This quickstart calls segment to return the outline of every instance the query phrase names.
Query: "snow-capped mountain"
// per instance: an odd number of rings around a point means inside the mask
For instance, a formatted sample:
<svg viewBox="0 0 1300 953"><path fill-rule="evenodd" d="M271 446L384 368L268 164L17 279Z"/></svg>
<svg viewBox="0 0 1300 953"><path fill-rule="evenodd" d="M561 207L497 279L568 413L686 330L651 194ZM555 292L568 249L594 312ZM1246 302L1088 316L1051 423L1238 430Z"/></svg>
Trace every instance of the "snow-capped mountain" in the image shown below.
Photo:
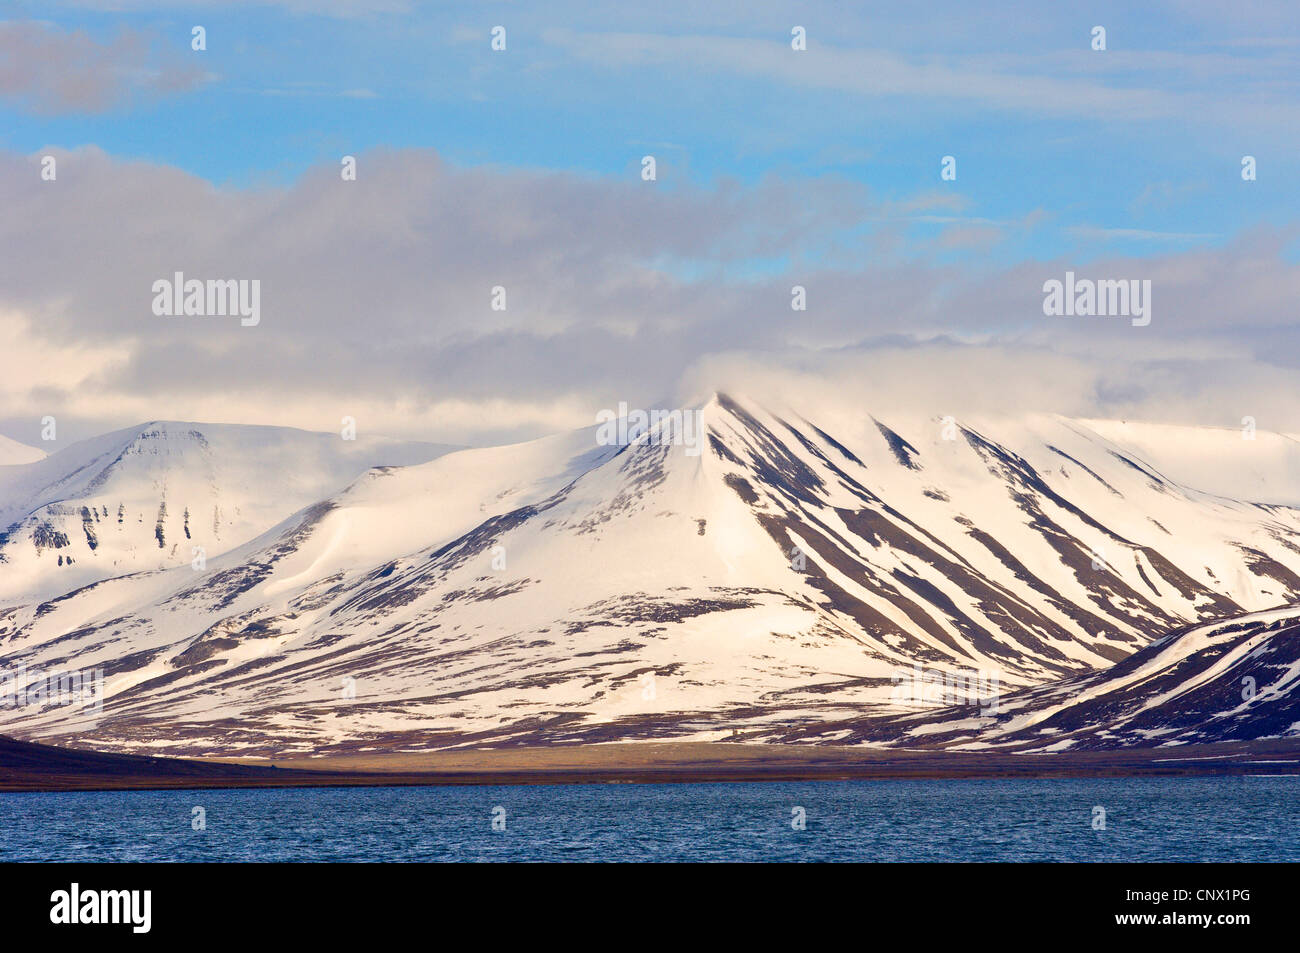
<svg viewBox="0 0 1300 953"><path fill-rule="evenodd" d="M1295 736L1300 730L1300 607L1247 614L1227 621L1186 627L1161 638L1109 668L1014 692L990 703L955 706L892 718L855 720L776 733L768 740L882 743L912 748L937 747L965 750L1053 751L1121 746L1168 746Z"/></svg>
<svg viewBox="0 0 1300 953"><path fill-rule="evenodd" d="M5 436L0 434L0 467L25 464L37 461L45 457L44 451L21 443Z"/></svg>
<svg viewBox="0 0 1300 953"><path fill-rule="evenodd" d="M665 737L720 737L737 728L756 738L897 710L896 675L917 665L952 673L994 673L1003 688L1036 685L1109 667L1174 629L1300 602L1300 512L1282 503L1236 500L1188 488L1098 425L1057 417L977 422L844 411L822 427L792 412L718 394L701 408L702 443L694 447L680 417L624 446L601 445L597 427L509 447L456 452L418 466L376 470L195 571L191 566L114 578L61 598L0 609L0 651L32 670L103 667L107 693L102 712L85 714L60 706L0 712L0 729L15 735L70 738L104 748L271 754L302 750ZM1276 485L1270 499L1287 499L1293 488Z"/></svg>
<svg viewBox="0 0 1300 953"><path fill-rule="evenodd" d="M432 444L406 443L368 436L344 441L340 436L285 428L154 422L79 442L49 456L0 469L0 605L55 596L108 577L189 564L197 557L209 558L255 536L298 509L342 488L371 466L426 462L451 448Z"/></svg>

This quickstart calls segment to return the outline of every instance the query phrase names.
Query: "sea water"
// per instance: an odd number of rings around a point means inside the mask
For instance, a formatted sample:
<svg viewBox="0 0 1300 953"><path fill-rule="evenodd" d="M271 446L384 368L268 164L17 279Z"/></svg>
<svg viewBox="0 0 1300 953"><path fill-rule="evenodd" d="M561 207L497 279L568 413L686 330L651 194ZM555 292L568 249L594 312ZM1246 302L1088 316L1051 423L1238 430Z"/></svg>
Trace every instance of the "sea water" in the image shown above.
<svg viewBox="0 0 1300 953"><path fill-rule="evenodd" d="M499 786L457 786L0 794L0 861L1281 861L1300 861L1300 777L1038 780L926 780Z"/></svg>

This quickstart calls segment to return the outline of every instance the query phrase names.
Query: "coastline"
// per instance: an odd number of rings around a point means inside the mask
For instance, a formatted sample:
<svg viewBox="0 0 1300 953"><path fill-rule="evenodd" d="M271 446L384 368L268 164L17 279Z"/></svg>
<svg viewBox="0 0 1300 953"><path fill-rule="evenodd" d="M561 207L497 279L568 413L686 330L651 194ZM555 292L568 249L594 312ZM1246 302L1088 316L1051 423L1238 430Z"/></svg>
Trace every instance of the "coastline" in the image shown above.
<svg viewBox="0 0 1300 953"><path fill-rule="evenodd" d="M0 738L0 793L117 790L445 785L533 785L603 783L682 783L847 780L1163 777L1300 776L1300 741L1278 740L1158 748L1093 750L1044 754L734 744L710 742L645 742L559 747L356 753L278 759L168 758L103 753Z"/></svg>

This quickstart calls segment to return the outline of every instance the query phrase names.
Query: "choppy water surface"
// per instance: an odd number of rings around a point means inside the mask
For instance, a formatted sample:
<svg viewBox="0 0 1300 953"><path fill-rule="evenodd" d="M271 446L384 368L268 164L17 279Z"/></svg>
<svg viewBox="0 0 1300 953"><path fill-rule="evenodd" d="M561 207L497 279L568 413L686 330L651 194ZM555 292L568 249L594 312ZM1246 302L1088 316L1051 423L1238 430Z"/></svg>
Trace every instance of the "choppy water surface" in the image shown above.
<svg viewBox="0 0 1300 953"><path fill-rule="evenodd" d="M1300 861L1300 778L1252 778L1045 780L863 781L783 783L635 784L0 794L0 860L88 861L684 861ZM202 807L206 830L195 830L196 807ZM1105 829L1095 829L1099 808L1104 810Z"/></svg>

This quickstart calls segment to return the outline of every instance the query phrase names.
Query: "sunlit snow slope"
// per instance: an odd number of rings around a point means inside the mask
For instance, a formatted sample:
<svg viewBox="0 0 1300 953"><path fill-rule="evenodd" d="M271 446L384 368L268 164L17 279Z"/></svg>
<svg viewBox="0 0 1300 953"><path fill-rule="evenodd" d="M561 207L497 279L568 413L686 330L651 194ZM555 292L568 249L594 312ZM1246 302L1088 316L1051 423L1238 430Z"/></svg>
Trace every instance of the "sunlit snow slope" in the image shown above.
<svg viewBox="0 0 1300 953"><path fill-rule="evenodd" d="M50 597L111 576L190 564L197 556L212 557L262 532L296 510L342 488L371 466L426 462L451 448L365 437L344 441L340 436L282 428L154 422L83 441L21 466L0 467L0 604Z"/></svg>
<svg viewBox="0 0 1300 953"><path fill-rule="evenodd" d="M40 460L45 456L44 452L36 448L20 443L0 434L0 467L30 463Z"/></svg>
<svg viewBox="0 0 1300 953"><path fill-rule="evenodd" d="M1094 426L1054 416L1002 421L875 418L865 411L837 415L833 432L790 411L768 412L753 401L717 395L702 408L707 438L698 456L667 439L603 448L591 429L510 447L457 452L418 466L374 471L195 572L190 566L114 579L52 601L20 601L0 610L0 650L32 669L103 666L108 695L102 712L84 717L65 706L0 712L0 731L124 749L271 754L325 748L394 748L664 737L770 736L891 710L892 676L915 663L950 672L996 671L1003 686L1027 686L1109 667L1173 629L1300 601L1300 512L1280 503L1257 504L1191 490Z"/></svg>

